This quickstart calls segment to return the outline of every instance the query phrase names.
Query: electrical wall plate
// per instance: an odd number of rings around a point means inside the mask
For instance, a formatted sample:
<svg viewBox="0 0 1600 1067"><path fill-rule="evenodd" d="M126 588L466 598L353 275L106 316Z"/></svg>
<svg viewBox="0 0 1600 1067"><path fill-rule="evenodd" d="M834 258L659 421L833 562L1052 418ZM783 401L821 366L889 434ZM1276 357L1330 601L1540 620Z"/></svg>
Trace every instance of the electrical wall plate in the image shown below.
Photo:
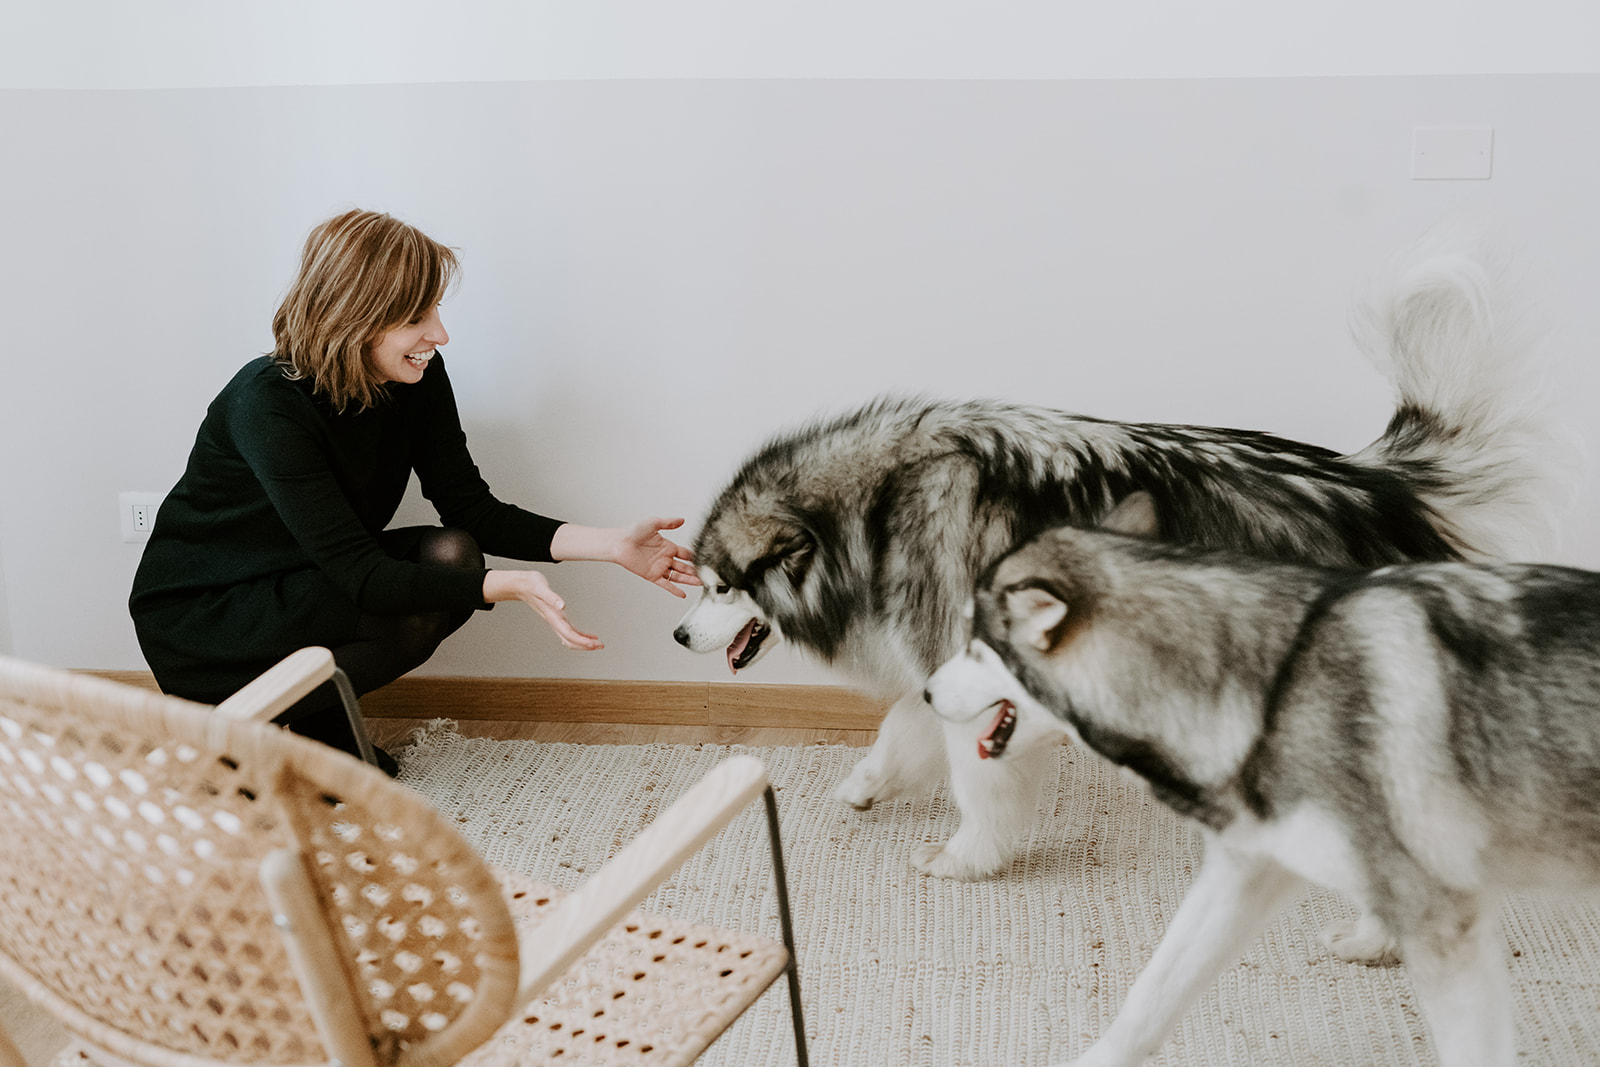
<svg viewBox="0 0 1600 1067"><path fill-rule="evenodd" d="M148 492L121 492L119 498L121 541L131 543L141 543L148 540L155 521L158 509L164 494Z"/></svg>

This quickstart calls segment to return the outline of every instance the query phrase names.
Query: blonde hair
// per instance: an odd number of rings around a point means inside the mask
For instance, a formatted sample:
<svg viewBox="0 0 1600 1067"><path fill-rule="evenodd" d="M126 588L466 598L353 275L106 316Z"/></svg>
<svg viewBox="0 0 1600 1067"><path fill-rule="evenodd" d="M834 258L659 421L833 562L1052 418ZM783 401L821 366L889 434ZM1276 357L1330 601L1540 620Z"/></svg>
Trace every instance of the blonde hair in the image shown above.
<svg viewBox="0 0 1600 1067"><path fill-rule="evenodd" d="M312 381L313 393L326 395L336 412L354 404L358 410L370 407L385 394L385 383L369 362L370 347L388 330L416 319L442 300L458 273L456 253L412 227L382 213L352 210L323 222L311 231L303 250L299 272L273 318L274 357L290 379Z"/></svg>

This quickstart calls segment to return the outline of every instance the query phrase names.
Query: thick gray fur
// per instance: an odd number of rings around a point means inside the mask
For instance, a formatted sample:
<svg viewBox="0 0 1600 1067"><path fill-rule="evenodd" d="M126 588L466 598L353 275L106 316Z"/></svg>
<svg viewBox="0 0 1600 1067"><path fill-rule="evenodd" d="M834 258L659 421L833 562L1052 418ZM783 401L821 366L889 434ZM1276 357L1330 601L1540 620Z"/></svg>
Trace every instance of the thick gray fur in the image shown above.
<svg viewBox="0 0 1600 1067"><path fill-rule="evenodd" d="M1365 313L1378 362L1393 375L1399 395L1389 427L1370 446L1349 455L1259 432L1209 427L1122 423L1002 402L887 398L775 438L748 459L710 506L694 545L706 588L674 636L701 653L728 649L729 664L743 670L782 637L840 669L865 690L894 701L872 749L834 794L858 809L936 783L947 769L963 824L951 841L917 848L911 862L931 875L974 880L1003 870L1032 814L1043 758L979 761L970 727L940 723L920 698L930 672L961 648L964 605L978 574L1008 548L1039 531L1064 524L1091 526L1125 495L1140 490L1154 499L1164 541L1246 550L1270 558L1371 567L1393 562L1486 557L1524 548L1546 523L1552 463L1530 356L1502 326L1503 298L1496 269L1479 257L1429 241Z"/></svg>
<svg viewBox="0 0 1600 1067"><path fill-rule="evenodd" d="M1444 1064L1508 1063L1514 1051L1510 1001L1496 923L1506 891L1600 889L1600 574L1554 566L1450 563L1397 565L1369 572L1317 568L1168 545L1105 532L1066 528L1044 533L1001 560L981 579L974 599L971 644L937 673L929 686L936 708L958 718L976 714L989 698L1014 700L1019 731L1037 731L1046 711L1085 744L1146 779L1156 797L1204 827L1208 857L1190 896L1115 1023L1082 1064L1134 1063L1155 1050L1182 1012L1308 878L1357 899L1398 940Z"/></svg>

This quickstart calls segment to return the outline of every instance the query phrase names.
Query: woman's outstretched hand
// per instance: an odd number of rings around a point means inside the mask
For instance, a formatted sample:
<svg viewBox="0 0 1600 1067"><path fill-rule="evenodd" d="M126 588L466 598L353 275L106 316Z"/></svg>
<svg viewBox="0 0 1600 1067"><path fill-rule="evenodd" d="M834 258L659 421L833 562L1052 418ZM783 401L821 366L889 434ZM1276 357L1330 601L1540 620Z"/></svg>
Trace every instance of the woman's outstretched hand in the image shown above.
<svg viewBox="0 0 1600 1067"><path fill-rule="evenodd" d="M559 527L551 544L551 555L555 560L593 560L614 562L681 598L687 595L679 586L697 586L701 584L692 564L693 552L666 539L661 531L681 527L683 518L667 519L652 517L625 528L597 528L565 524ZM595 651L604 647L597 636L578 630L564 615L564 602L541 572L533 570L490 570L484 580L484 599L487 604L518 599L537 611L567 648Z"/></svg>
<svg viewBox="0 0 1600 1067"><path fill-rule="evenodd" d="M620 532L615 560L621 566L681 598L687 595L678 585L697 586L701 584L693 566L693 551L666 539L660 531L680 528L685 521L681 518L666 519L651 517Z"/></svg>
<svg viewBox="0 0 1600 1067"><path fill-rule="evenodd" d="M667 539L661 532L682 527L684 519L651 517L624 528L598 528L566 524L558 528L551 545L552 556L558 560L594 560L615 562L631 572L681 598L687 595L679 586L697 586L701 584L694 568L692 551Z"/></svg>
<svg viewBox="0 0 1600 1067"><path fill-rule="evenodd" d="M484 580L484 599L487 604L511 600L519 600L529 605L543 618L567 648L589 651L598 650L604 647L597 636L579 631L564 615L564 600L555 592L541 572L530 570L490 570Z"/></svg>

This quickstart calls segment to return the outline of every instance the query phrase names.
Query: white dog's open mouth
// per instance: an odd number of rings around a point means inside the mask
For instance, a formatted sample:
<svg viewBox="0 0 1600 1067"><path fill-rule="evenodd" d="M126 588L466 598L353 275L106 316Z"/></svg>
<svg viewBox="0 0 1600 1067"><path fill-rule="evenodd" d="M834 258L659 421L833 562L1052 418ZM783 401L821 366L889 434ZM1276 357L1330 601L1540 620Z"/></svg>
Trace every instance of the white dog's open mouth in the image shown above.
<svg viewBox="0 0 1600 1067"><path fill-rule="evenodd" d="M998 758L1003 754L1016 727L1016 718L1015 707L1011 701L1003 699L993 706L996 710L995 717L989 727L979 738L977 743L979 759Z"/></svg>
<svg viewBox="0 0 1600 1067"><path fill-rule="evenodd" d="M730 671L736 674L738 670L750 664L759 654L763 643L772 632L772 628L758 619L751 619L743 628L727 648L727 658Z"/></svg>

